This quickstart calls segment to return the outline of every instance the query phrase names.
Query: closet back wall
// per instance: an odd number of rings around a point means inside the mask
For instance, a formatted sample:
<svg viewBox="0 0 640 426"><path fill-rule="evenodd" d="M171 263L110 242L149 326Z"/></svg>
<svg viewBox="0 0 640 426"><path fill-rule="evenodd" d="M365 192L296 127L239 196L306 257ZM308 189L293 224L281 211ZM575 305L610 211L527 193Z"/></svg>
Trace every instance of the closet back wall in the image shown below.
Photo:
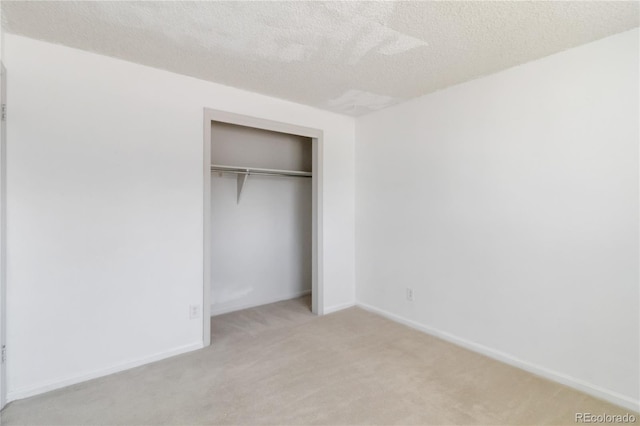
<svg viewBox="0 0 640 426"><path fill-rule="evenodd" d="M312 194L311 179L301 177L249 176L243 189L241 199L237 203L237 178L235 174L213 172L211 179L212 249L211 288L211 314L216 315L240 309L298 297L311 291L312 227ZM312 143L310 138L222 123L212 123L212 164L303 171L311 171Z"/></svg>

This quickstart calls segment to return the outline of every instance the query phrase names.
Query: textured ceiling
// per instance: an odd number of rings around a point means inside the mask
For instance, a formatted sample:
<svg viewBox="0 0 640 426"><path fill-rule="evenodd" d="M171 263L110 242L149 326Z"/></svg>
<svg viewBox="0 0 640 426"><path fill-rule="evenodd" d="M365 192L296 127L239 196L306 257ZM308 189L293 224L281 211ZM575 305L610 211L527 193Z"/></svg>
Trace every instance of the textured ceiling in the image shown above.
<svg viewBox="0 0 640 426"><path fill-rule="evenodd" d="M90 51L350 115L359 115L449 86L639 26L639 2L400 2L149 2L145 1L111 2L5 1L1 2L4 28L9 32Z"/></svg>

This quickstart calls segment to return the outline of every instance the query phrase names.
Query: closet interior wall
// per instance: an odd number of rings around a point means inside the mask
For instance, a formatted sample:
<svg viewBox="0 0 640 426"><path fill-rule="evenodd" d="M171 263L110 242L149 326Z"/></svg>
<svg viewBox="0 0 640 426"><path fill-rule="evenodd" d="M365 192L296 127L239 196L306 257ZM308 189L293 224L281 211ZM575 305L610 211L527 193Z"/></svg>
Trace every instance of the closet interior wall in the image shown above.
<svg viewBox="0 0 640 426"><path fill-rule="evenodd" d="M301 177L249 175L238 198L237 174L211 171L211 316L297 297L311 292L312 278L312 178ZM258 168L312 172L312 143L310 138L219 122L211 122L211 164L247 168Z"/></svg>

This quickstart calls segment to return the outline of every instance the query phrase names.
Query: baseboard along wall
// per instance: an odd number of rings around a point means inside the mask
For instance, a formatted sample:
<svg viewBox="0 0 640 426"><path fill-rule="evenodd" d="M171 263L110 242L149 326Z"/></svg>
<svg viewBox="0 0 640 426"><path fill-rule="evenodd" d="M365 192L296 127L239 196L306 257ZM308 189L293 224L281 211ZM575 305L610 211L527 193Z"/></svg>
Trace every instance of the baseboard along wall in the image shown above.
<svg viewBox="0 0 640 426"><path fill-rule="evenodd" d="M628 397L615 392L567 375L520 359L511 355L485 346L459 337L454 335L397 315L387 311L362 302L356 302L357 306L396 322L470 350L544 378L567 386L595 397L636 412L640 412L640 401Z"/></svg>
<svg viewBox="0 0 640 426"><path fill-rule="evenodd" d="M168 358L203 348L202 342L195 343L178 347L171 350L159 353L146 357L136 359L110 367L87 372L76 376L40 384L30 387L8 392L7 397L7 402L15 401L76 384L116 373Z"/></svg>
<svg viewBox="0 0 640 426"><path fill-rule="evenodd" d="M211 305L210 316L216 316L236 311L255 307L301 297L310 294L312 290L304 290L306 291L266 298L252 302L235 304L221 305Z"/></svg>
<svg viewBox="0 0 640 426"><path fill-rule="evenodd" d="M584 381L517 358L508 354L419 323L402 317L371 305L361 302L336 305L325 308L325 315L356 306L417 330L521 369L549 380L560 383L595 397L636 412L640 412L640 402L623 395ZM7 395L7 402L14 401L119 372L202 348L203 343L199 342L124 363L111 367L88 372L77 376L41 384L32 387L10 391ZM311 293L307 291L296 296L281 298L270 303L302 296ZM266 303L260 303L251 306L239 307L232 310L238 310L260 305ZM227 312L221 312L216 315L219 315Z"/></svg>

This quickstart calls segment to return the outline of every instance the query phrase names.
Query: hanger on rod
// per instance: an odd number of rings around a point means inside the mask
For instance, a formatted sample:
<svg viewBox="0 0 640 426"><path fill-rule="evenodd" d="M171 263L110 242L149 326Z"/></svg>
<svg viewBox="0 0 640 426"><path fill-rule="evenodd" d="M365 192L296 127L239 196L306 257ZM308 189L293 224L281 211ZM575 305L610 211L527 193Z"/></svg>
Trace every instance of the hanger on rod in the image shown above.
<svg viewBox="0 0 640 426"><path fill-rule="evenodd" d="M245 168L220 165L211 165L211 172L215 171L223 173L230 173L237 174L237 203L239 203L243 188L249 175L285 176L290 177L303 177L307 178L312 177L312 172L285 170L258 168Z"/></svg>

